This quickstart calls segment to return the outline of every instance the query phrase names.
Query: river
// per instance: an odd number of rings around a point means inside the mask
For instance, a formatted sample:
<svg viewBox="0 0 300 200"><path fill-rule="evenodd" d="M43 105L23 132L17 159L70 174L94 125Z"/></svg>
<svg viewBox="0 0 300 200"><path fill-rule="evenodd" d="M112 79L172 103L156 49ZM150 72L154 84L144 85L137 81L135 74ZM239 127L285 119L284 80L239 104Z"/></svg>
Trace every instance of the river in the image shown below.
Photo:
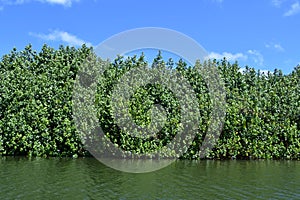
<svg viewBox="0 0 300 200"><path fill-rule="evenodd" d="M153 199L246 199L300 199L300 161L273 161L269 160L251 161L239 161L235 160L223 161L176 161L167 167L155 172L140 174L127 173L114 170L102 164L97 160L93 158L79 158L75 159L67 158L34 158L30 159L26 158L0 157L0 199L48 199L52 200L57 199Z"/></svg>

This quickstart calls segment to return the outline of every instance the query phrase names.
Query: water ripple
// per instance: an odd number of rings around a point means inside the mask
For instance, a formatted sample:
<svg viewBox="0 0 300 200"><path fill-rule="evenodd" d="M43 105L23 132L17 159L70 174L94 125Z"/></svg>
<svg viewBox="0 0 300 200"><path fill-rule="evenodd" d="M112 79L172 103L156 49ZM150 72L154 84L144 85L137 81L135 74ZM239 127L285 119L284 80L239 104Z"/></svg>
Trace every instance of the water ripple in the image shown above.
<svg viewBox="0 0 300 200"><path fill-rule="evenodd" d="M91 158L67 159L69 158L60 159L56 158L44 159L40 158L32 159L6 157L8 158L0 158L0 199L300 199L300 193L298 190L300 186L300 162L294 161L182 161L176 162L165 168L154 172L143 174L133 174L116 171L103 165L95 159Z"/></svg>

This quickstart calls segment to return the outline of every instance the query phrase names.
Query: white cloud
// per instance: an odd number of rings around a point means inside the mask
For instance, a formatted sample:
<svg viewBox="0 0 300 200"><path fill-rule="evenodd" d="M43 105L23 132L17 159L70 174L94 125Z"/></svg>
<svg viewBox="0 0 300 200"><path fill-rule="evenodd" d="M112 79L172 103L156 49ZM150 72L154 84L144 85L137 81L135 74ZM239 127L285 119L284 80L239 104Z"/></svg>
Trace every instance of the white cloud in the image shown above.
<svg viewBox="0 0 300 200"><path fill-rule="evenodd" d="M78 0L39 0L40 2L53 4L57 4L65 6L71 6L73 2L78 2Z"/></svg>
<svg viewBox="0 0 300 200"><path fill-rule="evenodd" d="M268 43L270 44L266 44L265 47L268 48L273 49L277 51L284 52L285 50L280 44L272 43Z"/></svg>
<svg viewBox="0 0 300 200"><path fill-rule="evenodd" d="M274 48L279 51L284 51L284 48L279 44L274 44Z"/></svg>
<svg viewBox="0 0 300 200"><path fill-rule="evenodd" d="M271 2L273 6L278 7L278 8L281 7L282 3L286 0L272 0Z"/></svg>
<svg viewBox="0 0 300 200"><path fill-rule="evenodd" d="M261 74L267 75L269 73L273 73L271 71L267 70L258 70L260 71L260 75ZM241 73L245 73L246 69L247 68L240 68L239 71Z"/></svg>
<svg viewBox="0 0 300 200"><path fill-rule="evenodd" d="M241 62L242 61L253 62L258 67L262 67L264 64L264 58L262 54L259 51L255 50L249 50L245 53L234 53L236 54L226 52L220 53L212 52L205 58L208 59L215 59L220 60L224 58L225 57L228 61L232 62L237 61ZM276 45L275 46L276 48L280 48Z"/></svg>
<svg viewBox="0 0 300 200"><path fill-rule="evenodd" d="M68 7L70 7L74 2L78 2L80 0L0 0L0 3L2 3L2 5L20 5L25 3L29 3L35 1L43 3L47 3L52 4L62 5Z"/></svg>
<svg viewBox="0 0 300 200"><path fill-rule="evenodd" d="M260 70L260 73L263 74L267 75L269 73L273 73L269 70Z"/></svg>
<svg viewBox="0 0 300 200"><path fill-rule="evenodd" d="M232 54L232 53L225 52L221 53L223 54L212 52L206 57L209 59L215 59L219 60L224 58L224 57L229 61L235 61L239 59L243 59L246 60L247 58L247 56L241 53Z"/></svg>
<svg viewBox="0 0 300 200"><path fill-rule="evenodd" d="M291 5L291 7L288 11L284 13L284 16L288 17L286 16L291 16L299 13L300 11L300 5L298 1L296 2L295 3Z"/></svg>
<svg viewBox="0 0 300 200"><path fill-rule="evenodd" d="M241 73L245 73L243 72L247 69L245 68L240 68L238 71Z"/></svg>
<svg viewBox="0 0 300 200"><path fill-rule="evenodd" d="M254 62L256 64L259 66L262 66L264 64L264 60L263 56L259 51L255 50L248 50L247 52L250 56L250 57Z"/></svg>
<svg viewBox="0 0 300 200"><path fill-rule="evenodd" d="M68 45L75 46L82 46L80 45L85 44L88 46L92 46L92 44L81 39L76 36L71 34L67 32L55 30L48 34L33 33L29 33L29 35L40 38L41 39L51 41L61 41L67 43Z"/></svg>

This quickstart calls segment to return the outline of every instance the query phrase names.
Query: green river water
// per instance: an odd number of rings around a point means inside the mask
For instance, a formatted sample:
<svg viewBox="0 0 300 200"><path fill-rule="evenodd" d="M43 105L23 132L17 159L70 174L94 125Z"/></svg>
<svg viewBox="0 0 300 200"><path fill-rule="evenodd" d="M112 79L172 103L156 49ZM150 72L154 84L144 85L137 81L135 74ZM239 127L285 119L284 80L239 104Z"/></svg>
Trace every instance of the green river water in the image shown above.
<svg viewBox="0 0 300 200"><path fill-rule="evenodd" d="M47 159L41 158L36 158L32 159L24 158L0 157L0 199L76 199L174 199L300 199L300 161L272 161L268 160L256 161L238 161L234 160L226 161L177 161L165 168L158 171L142 174L136 174L121 172L107 167L94 158L80 158L76 159L62 158L51 158Z"/></svg>

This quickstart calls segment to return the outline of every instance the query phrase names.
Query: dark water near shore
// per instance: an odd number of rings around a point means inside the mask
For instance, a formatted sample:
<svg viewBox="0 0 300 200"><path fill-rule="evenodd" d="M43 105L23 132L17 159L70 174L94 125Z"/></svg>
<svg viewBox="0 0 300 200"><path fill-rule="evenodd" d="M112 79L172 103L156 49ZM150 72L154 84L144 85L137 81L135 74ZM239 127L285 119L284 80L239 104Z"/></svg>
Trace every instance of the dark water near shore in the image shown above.
<svg viewBox="0 0 300 200"><path fill-rule="evenodd" d="M0 199L103 199L300 199L300 161L201 161L197 162L187 161L178 161L163 169L154 172L143 174L133 174L116 171L103 165L97 160L92 158L66 159L51 158L47 159L38 158L32 159L22 158L0 157Z"/></svg>

